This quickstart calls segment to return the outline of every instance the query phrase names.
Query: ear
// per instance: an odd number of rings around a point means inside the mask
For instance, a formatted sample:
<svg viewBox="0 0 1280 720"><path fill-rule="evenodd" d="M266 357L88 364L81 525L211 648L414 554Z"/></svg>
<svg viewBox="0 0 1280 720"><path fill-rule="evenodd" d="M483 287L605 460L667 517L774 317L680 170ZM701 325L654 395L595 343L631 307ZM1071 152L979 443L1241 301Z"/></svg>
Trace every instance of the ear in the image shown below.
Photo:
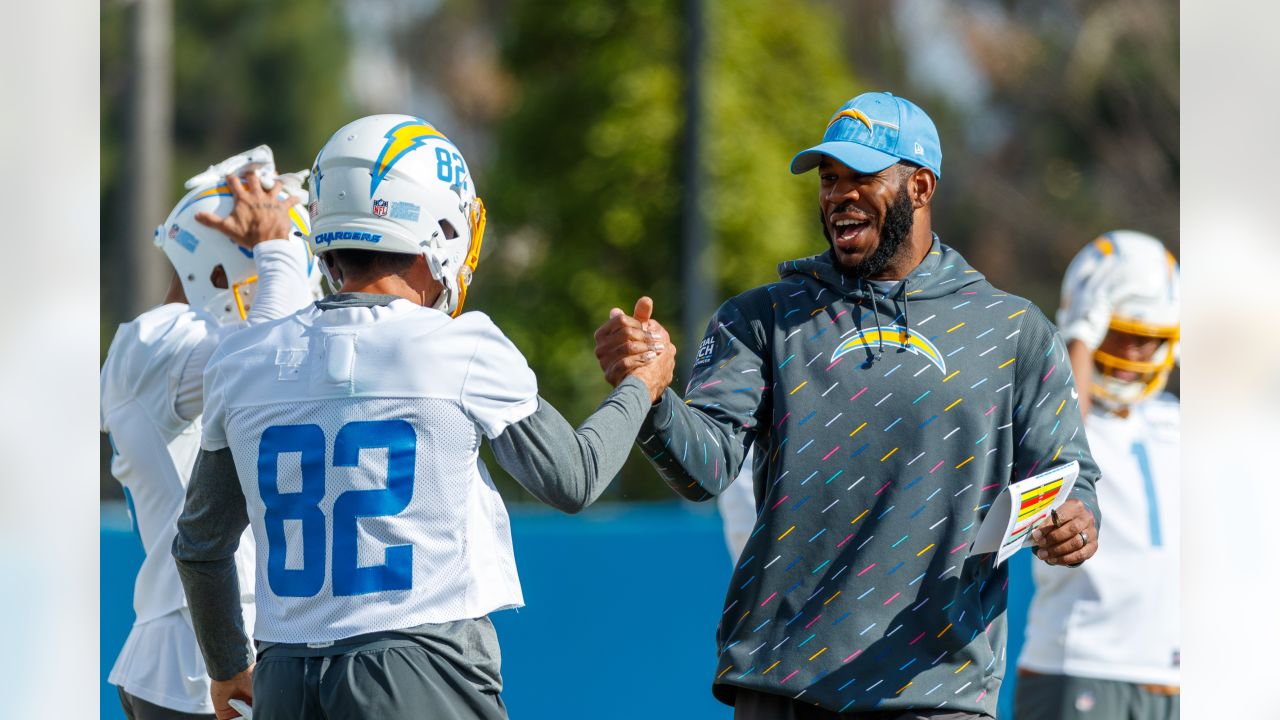
<svg viewBox="0 0 1280 720"><path fill-rule="evenodd" d="M423 294L423 297L430 301L428 305L433 304L440 293L444 290L444 285L436 279L431 271L429 262L424 255L418 254L413 262L400 276L416 291Z"/></svg>
<svg viewBox="0 0 1280 720"><path fill-rule="evenodd" d="M937 186L937 177L932 170L922 167L916 169L908 179L908 193L911 198L914 210L927 207L930 203Z"/></svg>

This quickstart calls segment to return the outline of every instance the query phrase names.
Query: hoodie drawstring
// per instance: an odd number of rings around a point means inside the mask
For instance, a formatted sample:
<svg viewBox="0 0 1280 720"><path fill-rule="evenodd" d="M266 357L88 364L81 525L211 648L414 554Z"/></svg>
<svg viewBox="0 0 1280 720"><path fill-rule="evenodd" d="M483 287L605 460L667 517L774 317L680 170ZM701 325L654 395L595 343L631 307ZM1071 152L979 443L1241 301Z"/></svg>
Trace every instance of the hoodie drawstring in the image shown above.
<svg viewBox="0 0 1280 720"><path fill-rule="evenodd" d="M901 342L905 345L909 345L910 340L909 313L908 311L909 303L907 288L910 279L904 279L901 285L901 298L903 309L903 329L900 335Z"/></svg>
<svg viewBox="0 0 1280 720"><path fill-rule="evenodd" d="M910 342L909 308L908 289L909 279L904 279L899 286L899 297L902 307L903 326L899 331L899 341L906 347ZM867 292L870 298L871 308L876 325L878 342L878 351L874 359L878 360L882 358L884 353L884 331L879 319L875 283L867 282ZM857 294L862 294L863 281L858 278L856 289ZM887 292L883 299L889 299Z"/></svg>
<svg viewBox="0 0 1280 720"><path fill-rule="evenodd" d="M883 335L883 330L879 320L875 292L875 284L868 281L867 285L870 295L871 307L876 324L878 343L878 353L876 357L877 360L881 358L884 352ZM862 286L862 281L860 277L858 280L857 292L861 294Z"/></svg>

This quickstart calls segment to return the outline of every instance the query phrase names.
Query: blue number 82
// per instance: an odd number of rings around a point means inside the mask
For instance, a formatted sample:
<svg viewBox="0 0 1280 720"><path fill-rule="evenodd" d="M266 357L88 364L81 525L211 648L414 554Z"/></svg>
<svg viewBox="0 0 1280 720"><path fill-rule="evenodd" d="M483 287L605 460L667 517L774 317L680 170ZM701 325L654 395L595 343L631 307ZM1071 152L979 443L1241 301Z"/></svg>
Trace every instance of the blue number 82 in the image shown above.
<svg viewBox="0 0 1280 720"><path fill-rule="evenodd" d="M437 177L442 181L459 185L463 190L467 190L467 171L462 157L456 152L451 152L442 147L437 147L435 151L437 162Z"/></svg>
<svg viewBox="0 0 1280 720"><path fill-rule="evenodd" d="M325 460L326 437L318 424L272 426L265 430L260 440L258 464L259 490L265 506L264 523L268 541L267 578L272 591L278 596L310 597L319 593L324 584L326 568L326 518L319 506L326 493ZM387 480L385 490L349 490L336 497L333 506L332 592L336 596L350 596L390 590L404 590L412 588L412 545L401 545L384 548L384 564L360 568L357 563L357 526L359 518L397 515L407 507L412 497L416 459L416 435L411 425L403 420L351 422L339 429L334 441L333 467L358 467L360 450L376 448L387 449ZM280 493L278 483L278 455L291 452L301 453L302 486L300 492ZM302 541L302 567L294 569L286 568L287 545L284 520L300 521Z"/></svg>

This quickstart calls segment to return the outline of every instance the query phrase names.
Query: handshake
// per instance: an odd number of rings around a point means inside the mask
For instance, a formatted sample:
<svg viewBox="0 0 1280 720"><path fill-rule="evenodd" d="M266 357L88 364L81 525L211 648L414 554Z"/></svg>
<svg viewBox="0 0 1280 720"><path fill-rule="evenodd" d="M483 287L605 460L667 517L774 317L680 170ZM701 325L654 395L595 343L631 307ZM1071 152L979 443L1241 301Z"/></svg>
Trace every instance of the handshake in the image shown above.
<svg viewBox="0 0 1280 720"><path fill-rule="evenodd" d="M637 301L633 316L626 315L620 308L612 308L609 319L595 332L595 353L607 381L615 387L629 375L633 375L647 385L651 401L656 403L663 391L672 382L675 363L676 349L666 329L656 320L652 320L653 300L646 296Z"/></svg>

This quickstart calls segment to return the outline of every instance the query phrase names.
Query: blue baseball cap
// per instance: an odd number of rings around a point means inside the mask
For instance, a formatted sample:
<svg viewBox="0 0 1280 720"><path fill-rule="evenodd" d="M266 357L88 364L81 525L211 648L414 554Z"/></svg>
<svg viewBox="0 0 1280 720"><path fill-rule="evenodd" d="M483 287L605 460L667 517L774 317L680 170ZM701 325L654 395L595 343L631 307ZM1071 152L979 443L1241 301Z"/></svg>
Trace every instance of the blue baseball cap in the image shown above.
<svg viewBox="0 0 1280 720"><path fill-rule="evenodd" d="M909 101L886 92L871 92L859 95L846 103L834 114L825 131L822 143L797 154L791 162L791 173L801 174L818 166L823 155L829 156L861 173L878 173L902 159L930 169L939 177L942 157L939 137L934 123L921 108Z"/></svg>

